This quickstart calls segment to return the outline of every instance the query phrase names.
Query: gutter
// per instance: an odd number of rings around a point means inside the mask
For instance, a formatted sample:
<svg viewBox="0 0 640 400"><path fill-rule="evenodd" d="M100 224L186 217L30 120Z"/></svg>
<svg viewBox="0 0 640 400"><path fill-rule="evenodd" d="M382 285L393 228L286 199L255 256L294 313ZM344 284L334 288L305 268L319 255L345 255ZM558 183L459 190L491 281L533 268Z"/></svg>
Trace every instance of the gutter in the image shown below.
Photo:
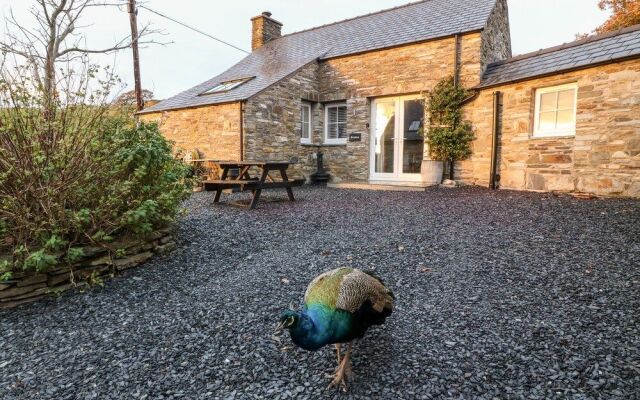
<svg viewBox="0 0 640 400"><path fill-rule="evenodd" d="M463 106L475 100L479 95L481 91L478 89L472 88L474 89L469 89L470 92L472 92L472 94L460 102L460 105Z"/></svg>
<svg viewBox="0 0 640 400"><path fill-rule="evenodd" d="M194 109L213 106L226 105L240 102L244 102L248 99L244 98L239 98L241 99L227 101L216 103L209 103L197 105L186 106L182 106L171 108L164 108L156 110L151 110L151 107L147 109L144 109L134 114L139 115L168 112Z"/></svg>

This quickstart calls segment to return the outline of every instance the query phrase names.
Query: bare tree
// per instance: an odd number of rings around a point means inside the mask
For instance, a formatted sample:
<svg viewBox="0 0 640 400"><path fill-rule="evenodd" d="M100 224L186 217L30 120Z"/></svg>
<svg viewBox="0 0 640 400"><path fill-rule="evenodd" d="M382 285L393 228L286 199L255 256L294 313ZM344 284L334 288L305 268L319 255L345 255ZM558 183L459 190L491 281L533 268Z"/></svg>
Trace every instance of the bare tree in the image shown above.
<svg viewBox="0 0 640 400"><path fill-rule="evenodd" d="M123 105L128 106L135 105L137 101L136 96L136 90L131 90L121 94L113 100L113 104L118 105ZM152 91L145 89L141 90L141 95L144 102L150 101L154 99L154 94Z"/></svg>
<svg viewBox="0 0 640 400"><path fill-rule="evenodd" d="M32 70L34 80L40 87L44 96L45 104L49 103L56 97L56 64L61 63L68 65L75 61L90 54L106 54L129 48L135 38L127 35L109 47L100 49L86 47L86 39L79 21L83 13L89 8L113 6L126 7L127 0L33 0L34 4L30 10L31 15L35 18L36 23L34 28L27 28L14 17L12 11L6 19L7 31L4 41L0 41L0 53L11 54L24 59L25 64ZM138 31L137 41L141 44L158 43L151 40L140 40L158 31L152 30L148 24Z"/></svg>

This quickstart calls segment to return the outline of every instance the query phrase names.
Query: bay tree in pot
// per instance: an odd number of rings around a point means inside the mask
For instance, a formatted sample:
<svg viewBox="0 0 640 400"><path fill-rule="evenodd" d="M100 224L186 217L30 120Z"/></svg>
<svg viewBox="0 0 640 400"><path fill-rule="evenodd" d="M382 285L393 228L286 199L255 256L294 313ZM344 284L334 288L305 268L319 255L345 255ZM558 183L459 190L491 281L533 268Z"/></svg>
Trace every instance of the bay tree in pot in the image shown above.
<svg viewBox="0 0 640 400"><path fill-rule="evenodd" d="M447 162L449 179L454 180L455 162L467 159L471 156L472 152L471 144L475 138L472 126L470 122L463 120L463 104L469 97L469 92L456 83L453 77L446 77L435 86L434 90L428 93L425 106L428 117L428 122L423 131L431 159L435 161Z"/></svg>

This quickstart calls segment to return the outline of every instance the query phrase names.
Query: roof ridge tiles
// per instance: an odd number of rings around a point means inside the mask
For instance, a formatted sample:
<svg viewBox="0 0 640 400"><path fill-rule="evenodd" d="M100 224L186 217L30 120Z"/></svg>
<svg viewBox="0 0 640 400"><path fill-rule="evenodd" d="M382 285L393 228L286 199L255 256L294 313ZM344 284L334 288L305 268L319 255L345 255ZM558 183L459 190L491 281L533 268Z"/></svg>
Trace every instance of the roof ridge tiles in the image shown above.
<svg viewBox="0 0 640 400"><path fill-rule="evenodd" d="M299 34L304 33L339 24L352 21L358 19L375 15L400 9L419 4L434 1L432 0L420 0L411 2L401 5L377 11L337 21L294 32L288 33L274 40L279 40L283 38Z"/></svg>

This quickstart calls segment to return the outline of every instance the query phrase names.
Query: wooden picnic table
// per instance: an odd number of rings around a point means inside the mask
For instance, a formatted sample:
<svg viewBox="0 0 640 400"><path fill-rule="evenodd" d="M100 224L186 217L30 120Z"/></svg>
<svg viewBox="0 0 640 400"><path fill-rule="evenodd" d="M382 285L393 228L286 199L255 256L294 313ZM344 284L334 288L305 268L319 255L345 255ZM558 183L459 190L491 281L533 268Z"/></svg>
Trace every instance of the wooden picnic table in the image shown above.
<svg viewBox="0 0 640 400"><path fill-rule="evenodd" d="M219 202L223 190L228 189L239 189L242 191L250 191L254 194L248 208L254 209L259 201L262 190L284 188L290 201L295 201L292 188L304 184L304 179L298 179L290 180L287 175L286 171L292 163L281 161L223 161L216 163L222 172L219 180L204 180L204 190L216 192L214 199L215 204ZM276 181L268 174L273 171L279 171L281 179L280 181ZM231 177L230 172L233 168L239 170L237 177ZM251 168L259 170L259 176L251 176Z"/></svg>

